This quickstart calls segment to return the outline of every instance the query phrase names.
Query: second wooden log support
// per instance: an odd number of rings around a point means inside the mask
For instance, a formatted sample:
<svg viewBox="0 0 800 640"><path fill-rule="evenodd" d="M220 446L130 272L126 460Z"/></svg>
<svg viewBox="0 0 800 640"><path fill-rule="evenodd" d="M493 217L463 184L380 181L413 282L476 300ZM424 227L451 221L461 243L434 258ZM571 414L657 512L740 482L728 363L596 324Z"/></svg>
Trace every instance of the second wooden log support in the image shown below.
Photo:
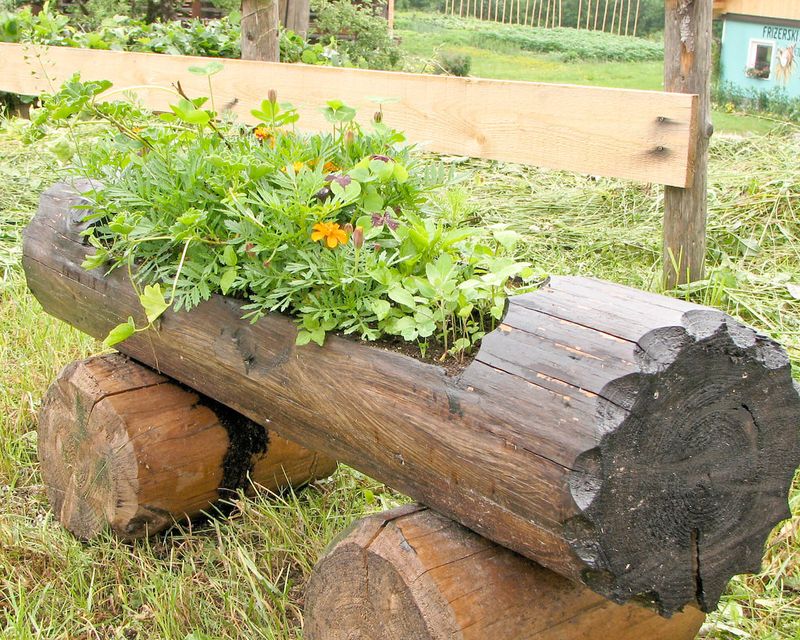
<svg viewBox="0 0 800 640"><path fill-rule="evenodd" d="M54 512L65 527L84 540L96 536L107 526L119 537L134 538L154 534L179 520L199 515L220 498L234 496L237 489L247 489L252 481L272 490L301 485L333 473L335 461L282 438L238 414L171 381L165 376L115 353L68 364L48 390L39 417L39 455L42 473Z"/></svg>
<svg viewBox="0 0 800 640"><path fill-rule="evenodd" d="M328 548L314 569L306 595L304 636L309 640L554 640L689 640L696 637L705 615L691 606L667 620L636 604L618 605L464 528L440 514L414 504L358 520Z"/></svg>

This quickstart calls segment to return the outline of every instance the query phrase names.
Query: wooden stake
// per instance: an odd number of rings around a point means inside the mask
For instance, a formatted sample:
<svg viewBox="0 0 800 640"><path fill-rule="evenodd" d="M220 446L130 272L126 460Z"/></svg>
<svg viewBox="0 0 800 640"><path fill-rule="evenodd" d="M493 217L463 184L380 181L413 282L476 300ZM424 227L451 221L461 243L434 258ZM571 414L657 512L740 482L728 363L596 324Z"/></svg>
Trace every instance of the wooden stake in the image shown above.
<svg viewBox="0 0 800 640"><path fill-rule="evenodd" d="M541 22L543 7L545 0L539 0L539 8L537 22L537 27L541 27ZM550 0L547 0L548 4Z"/></svg>
<svg viewBox="0 0 800 640"><path fill-rule="evenodd" d="M241 59L279 62L279 7L278 0L242 0L241 7Z"/></svg>
<svg viewBox="0 0 800 640"><path fill-rule="evenodd" d="M605 32L606 30L607 17L608 13L609 0L605 0L605 3L603 16L602 31Z"/></svg>
<svg viewBox="0 0 800 640"><path fill-rule="evenodd" d="M595 7L595 13L594 17L593 30L596 31L597 29L598 24L599 12L601 0L596 0Z"/></svg>
<svg viewBox="0 0 800 640"><path fill-rule="evenodd" d="M630 19L632 7L632 3L631 0L628 0L627 10L626 14L625 23L625 36L628 36L630 24Z"/></svg>
<svg viewBox="0 0 800 640"><path fill-rule="evenodd" d="M622 26L624 9L626 0L620 0L620 7L618 25L618 35L622 35Z"/></svg>
<svg viewBox="0 0 800 640"><path fill-rule="evenodd" d="M548 0L547 3L547 12L545 18L545 27L549 29L550 23L550 19L551 5L553 4L554 0Z"/></svg>
<svg viewBox="0 0 800 640"><path fill-rule="evenodd" d="M692 606L666 620L637 604L617 605L473 533L441 515L417 505L407 505L394 510L369 516L356 522L330 545L314 568L305 596L304 629L306 640L584 640L603 638L618 640L692 640L703 622L705 616Z"/></svg>
<svg viewBox="0 0 800 640"><path fill-rule="evenodd" d="M558 12L559 19L558 26L561 27L562 25L562 1L564 0L559 0L559 14Z"/></svg>
<svg viewBox="0 0 800 640"><path fill-rule="evenodd" d="M592 0L587 0L586 21L585 27L588 31L590 29L591 19L591 14Z"/></svg>
<svg viewBox="0 0 800 640"><path fill-rule="evenodd" d="M578 8L577 19L576 29L580 29L581 28L582 6L582 0L579 0L578 4Z"/></svg>
<svg viewBox="0 0 800 640"><path fill-rule="evenodd" d="M675 92L697 94L699 102L693 180L687 189L665 188L665 203L663 257L664 283L667 288L701 279L704 275L706 214L707 210L707 169L709 140L714 131L710 116L710 93L712 0L666 0L665 39L665 90Z"/></svg>
<svg viewBox="0 0 800 640"><path fill-rule="evenodd" d="M527 24L528 23L529 17L529 12L530 0L525 0L525 7L523 15L523 20L519 23L523 25ZM535 0L534 1L534 9L535 7Z"/></svg>
<svg viewBox="0 0 800 640"><path fill-rule="evenodd" d="M611 22L610 27L611 25L611 29L610 33L614 34L614 30L616 22L617 8L618 4L618 0L614 0L613 12L612 15Z"/></svg>
<svg viewBox="0 0 800 640"><path fill-rule="evenodd" d="M640 1L642 0L637 0L635 15L634 25L633 30L633 36L636 37L637 33L638 23L640 8Z"/></svg>
<svg viewBox="0 0 800 640"><path fill-rule="evenodd" d="M507 0L503 0L502 14L501 19L501 23L505 23L506 19L506 6Z"/></svg>
<svg viewBox="0 0 800 640"><path fill-rule="evenodd" d="M274 491L290 486L299 486L332 473L337 465L332 459L301 447L209 399L204 398L148 368L115 353L68 364L48 390L39 413L38 450L42 474L54 512L62 524L79 538L90 539L108 527L119 537L129 539L155 534L178 521L194 517L209 509L219 498L234 498L238 489L248 490L254 482Z"/></svg>

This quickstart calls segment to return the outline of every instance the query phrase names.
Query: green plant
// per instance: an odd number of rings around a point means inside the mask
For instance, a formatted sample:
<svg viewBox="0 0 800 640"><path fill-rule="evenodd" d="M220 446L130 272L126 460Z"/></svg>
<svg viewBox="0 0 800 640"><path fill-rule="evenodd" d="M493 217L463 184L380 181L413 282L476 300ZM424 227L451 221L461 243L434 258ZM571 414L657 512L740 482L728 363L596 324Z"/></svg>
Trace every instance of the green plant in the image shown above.
<svg viewBox="0 0 800 640"><path fill-rule="evenodd" d="M394 69L400 64L402 57L401 50L392 40L389 34L387 21L375 15L369 7L344 0L312 0L311 8L315 15L313 30L313 37L326 41L332 37L338 41L340 51L344 52L355 66L379 69Z"/></svg>
<svg viewBox="0 0 800 640"><path fill-rule="evenodd" d="M498 51L513 52L524 51L551 55L559 60L568 62L585 61L613 61L626 62L663 61L663 43L648 40L609 34L597 31L579 30L572 28L533 28L526 25L502 24L470 18L424 14L397 16L396 28L424 32L446 32L448 44L459 44Z"/></svg>
<svg viewBox="0 0 800 640"><path fill-rule="evenodd" d="M355 110L334 99L322 110L332 129L330 133L307 135L293 130L299 114L289 105L279 104L273 91L251 114L261 123L251 130L229 119L219 119L205 97L189 98L178 86L171 112L156 117L127 103L106 103L96 98L111 86L106 82L81 82L76 76L54 95L47 97L32 119L37 128L59 123L73 128L80 120L105 121L113 132L77 158L73 171L103 184L91 192L88 239L97 251L85 261L85 268L127 268L133 277L149 325L136 328L132 319L113 330L106 342L110 345L152 325L167 308L190 309L216 292L245 298L247 313L254 321L271 310L294 313L301 328L297 343L323 342L327 331L341 331L370 341L391 335L459 356L470 349L502 317L508 291L534 276L529 264L516 260L512 252L519 235L498 225L482 230L467 224L470 213L450 174L441 164L426 163L402 135L376 118L369 131L355 122ZM210 78L216 68L193 69Z"/></svg>
<svg viewBox="0 0 800 640"><path fill-rule="evenodd" d="M440 51L437 55L436 62L437 68L437 72L452 75L464 77L469 75L472 60L469 55L448 51Z"/></svg>

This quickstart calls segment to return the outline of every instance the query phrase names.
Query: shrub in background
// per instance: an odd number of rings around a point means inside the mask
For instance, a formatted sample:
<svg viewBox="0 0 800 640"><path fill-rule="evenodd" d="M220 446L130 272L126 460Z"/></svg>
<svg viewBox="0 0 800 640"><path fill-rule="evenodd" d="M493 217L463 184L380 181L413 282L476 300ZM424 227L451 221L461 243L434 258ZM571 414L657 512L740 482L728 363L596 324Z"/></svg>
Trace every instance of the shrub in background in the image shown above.
<svg viewBox="0 0 800 640"><path fill-rule="evenodd" d="M312 0L311 9L314 16L312 37L321 40L336 39L339 45L339 50L347 56L352 64L359 67L378 69L391 69L399 67L402 57L401 49L390 37L386 20L373 14L372 8L353 4L346 0Z"/></svg>
<svg viewBox="0 0 800 640"><path fill-rule="evenodd" d="M450 51L441 51L437 54L436 63L438 67L436 72L451 75L463 77L468 76L471 68L472 59L469 55Z"/></svg>

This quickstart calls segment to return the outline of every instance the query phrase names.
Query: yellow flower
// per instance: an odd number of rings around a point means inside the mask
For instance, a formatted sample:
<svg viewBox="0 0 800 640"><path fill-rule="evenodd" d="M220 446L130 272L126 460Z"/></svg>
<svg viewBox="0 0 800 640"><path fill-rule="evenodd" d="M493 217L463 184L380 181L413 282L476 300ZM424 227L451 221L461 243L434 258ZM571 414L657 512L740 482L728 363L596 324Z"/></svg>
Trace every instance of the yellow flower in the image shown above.
<svg viewBox="0 0 800 640"><path fill-rule="evenodd" d="M274 148L275 144L275 140L274 133L265 126L259 124L253 131L253 133L257 139L261 142L267 141L270 147Z"/></svg>
<svg viewBox="0 0 800 640"><path fill-rule="evenodd" d="M288 173L290 166L293 168L295 174L299 173L306 165L303 161L296 161L291 164L293 165L288 165L282 169L284 172Z"/></svg>
<svg viewBox="0 0 800 640"><path fill-rule="evenodd" d="M347 243L348 239L347 233L342 229L338 223L334 222L320 222L314 225L311 236L312 242L324 241L327 246L332 249L337 247L338 245Z"/></svg>

